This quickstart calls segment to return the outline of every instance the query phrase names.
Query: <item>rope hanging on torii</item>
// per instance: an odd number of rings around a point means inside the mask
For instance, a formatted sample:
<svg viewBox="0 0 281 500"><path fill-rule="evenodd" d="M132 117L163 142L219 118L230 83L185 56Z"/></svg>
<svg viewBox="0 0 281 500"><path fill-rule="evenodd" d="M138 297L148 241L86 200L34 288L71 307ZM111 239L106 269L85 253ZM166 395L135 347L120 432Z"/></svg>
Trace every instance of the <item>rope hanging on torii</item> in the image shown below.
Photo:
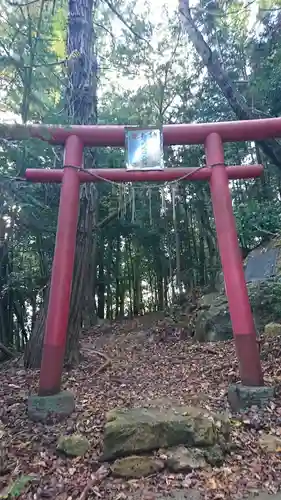
<svg viewBox="0 0 281 500"><path fill-rule="evenodd" d="M149 128L127 127L125 130L125 165L127 171L143 172L154 171L161 171L165 170L163 142L163 133L162 128L150 127ZM139 185L132 183L126 185L112 182L112 186L113 195L117 186L118 210L120 217L124 217L127 213L127 207L130 206L131 212L131 222L136 222L136 214L137 198L141 201L143 205L146 200L149 208L149 222L152 226L152 208L153 188L160 194L160 215L165 216L167 208L167 201L169 198L172 204L173 222L175 219L176 194L178 190L178 183L181 179L175 181L165 182L164 185L148 185L145 189L143 184ZM171 188L167 191L166 184L171 184ZM186 180L186 174L183 174L182 180ZM202 165L198 170L204 167Z"/></svg>

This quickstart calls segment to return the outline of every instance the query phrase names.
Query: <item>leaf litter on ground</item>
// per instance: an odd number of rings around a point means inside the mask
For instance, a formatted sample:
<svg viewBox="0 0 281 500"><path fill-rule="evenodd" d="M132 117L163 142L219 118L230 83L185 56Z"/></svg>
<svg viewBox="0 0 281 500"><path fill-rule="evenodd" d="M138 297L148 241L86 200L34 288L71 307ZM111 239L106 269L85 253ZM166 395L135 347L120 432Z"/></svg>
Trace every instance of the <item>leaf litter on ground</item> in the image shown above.
<svg viewBox="0 0 281 500"><path fill-rule="evenodd" d="M107 500L155 500L174 490L201 492L203 498L215 500L226 499L239 499L261 491L276 493L281 489L281 454L279 449L274 453L268 453L260 447L259 440L262 432L281 437L281 347L279 339L263 340L261 354L266 383L277 386L276 400L263 409L253 408L249 411L232 415L226 397L228 384L239 381L238 367L233 341L210 344L198 344L169 335L159 335L166 324L141 325L135 320L112 324L109 329L98 327L84 334L81 340L82 361L79 367L70 371L65 371L63 377L63 389L74 391L76 402L75 412L63 422L33 423L27 418L27 395L37 390L39 371L23 370L20 361L11 361L0 366L0 395L2 403L0 409L0 491L5 493L22 478L33 478L24 482L24 491L18 490L15 498L27 500L51 499L64 500L88 500L100 498ZM165 399L182 404L196 405L217 412L227 412L231 420L233 449L222 467L196 471L189 474L171 474L165 471L151 477L135 480L117 479L100 470L103 432L106 412L115 407L152 406ZM57 454L56 447L59 435L81 433L89 439L91 446L85 456L71 459ZM108 357L110 361L105 370L98 371ZM95 351L102 352L106 358L96 355Z"/></svg>

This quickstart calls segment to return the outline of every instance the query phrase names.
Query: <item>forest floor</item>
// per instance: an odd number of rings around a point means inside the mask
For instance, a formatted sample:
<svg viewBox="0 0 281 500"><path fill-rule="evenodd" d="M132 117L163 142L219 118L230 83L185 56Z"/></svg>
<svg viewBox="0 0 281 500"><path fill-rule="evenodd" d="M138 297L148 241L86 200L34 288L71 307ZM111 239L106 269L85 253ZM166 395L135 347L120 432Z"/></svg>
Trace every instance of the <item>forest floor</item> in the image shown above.
<svg viewBox="0 0 281 500"><path fill-rule="evenodd" d="M165 493L175 490L201 492L203 498L217 500L241 498L257 492L277 493L281 488L281 454L262 451L259 445L259 437L262 430L281 438L281 391L277 391L277 399L261 411L253 411L242 416L232 415L232 439L238 446L227 458L223 467L196 471L187 475L164 472L144 479L126 481L109 476L83 496L82 491L100 467L99 459L102 449L103 429L106 411L115 407L141 406L159 398L168 397L181 403L196 405L211 410L230 412L226 396L228 384L239 379L233 342L200 345L174 338L156 342L154 336L161 328L129 322L100 327L84 335L82 341L83 361L77 369L63 373L63 388L75 392L76 410L67 420L54 424L32 423L27 416L27 395L37 390L39 372L25 371L18 360L0 365L0 434L2 453L0 464L2 471L0 479L0 498L10 498L1 491L13 480L22 475L30 475L34 479L17 499L89 500L94 499L115 500L152 500L165 497ZM281 351L280 338L265 340L262 347L262 359L266 383L281 386ZM58 436L73 432L80 432L91 441L91 449L84 457L71 459L58 455L56 448ZM95 374L105 361L94 353L95 348L110 357L110 364L105 370Z"/></svg>

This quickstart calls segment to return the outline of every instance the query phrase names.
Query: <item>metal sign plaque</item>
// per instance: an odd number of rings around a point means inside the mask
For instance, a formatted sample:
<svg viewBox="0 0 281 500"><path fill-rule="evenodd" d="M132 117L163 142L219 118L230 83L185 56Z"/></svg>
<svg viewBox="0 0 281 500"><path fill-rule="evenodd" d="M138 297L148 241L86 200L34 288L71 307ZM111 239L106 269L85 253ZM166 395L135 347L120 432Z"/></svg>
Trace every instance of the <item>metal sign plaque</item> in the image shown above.
<svg viewBox="0 0 281 500"><path fill-rule="evenodd" d="M129 170L164 170L163 145L163 135L161 129L153 128L148 129L130 128L125 128L126 146L126 168Z"/></svg>

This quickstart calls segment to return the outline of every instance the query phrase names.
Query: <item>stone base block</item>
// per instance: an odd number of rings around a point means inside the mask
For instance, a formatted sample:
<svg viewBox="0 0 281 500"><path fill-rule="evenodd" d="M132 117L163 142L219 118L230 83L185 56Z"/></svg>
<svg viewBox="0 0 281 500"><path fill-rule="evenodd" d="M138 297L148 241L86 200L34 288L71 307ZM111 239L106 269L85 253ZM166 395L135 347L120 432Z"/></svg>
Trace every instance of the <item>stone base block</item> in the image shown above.
<svg viewBox="0 0 281 500"><path fill-rule="evenodd" d="M45 421L51 418L61 418L69 416L73 412L75 408L75 404L74 397L72 393L67 391L62 391L57 394L49 396L43 396L33 395L28 398L28 415L32 421Z"/></svg>
<svg viewBox="0 0 281 500"><path fill-rule="evenodd" d="M229 386L228 391L228 400L231 407L233 411L237 411L250 408L251 406L255 406L260 407L265 406L268 402L274 398L275 393L275 389L272 387L268 387L260 386L256 387L250 386L244 386L240 384L234 384Z"/></svg>

